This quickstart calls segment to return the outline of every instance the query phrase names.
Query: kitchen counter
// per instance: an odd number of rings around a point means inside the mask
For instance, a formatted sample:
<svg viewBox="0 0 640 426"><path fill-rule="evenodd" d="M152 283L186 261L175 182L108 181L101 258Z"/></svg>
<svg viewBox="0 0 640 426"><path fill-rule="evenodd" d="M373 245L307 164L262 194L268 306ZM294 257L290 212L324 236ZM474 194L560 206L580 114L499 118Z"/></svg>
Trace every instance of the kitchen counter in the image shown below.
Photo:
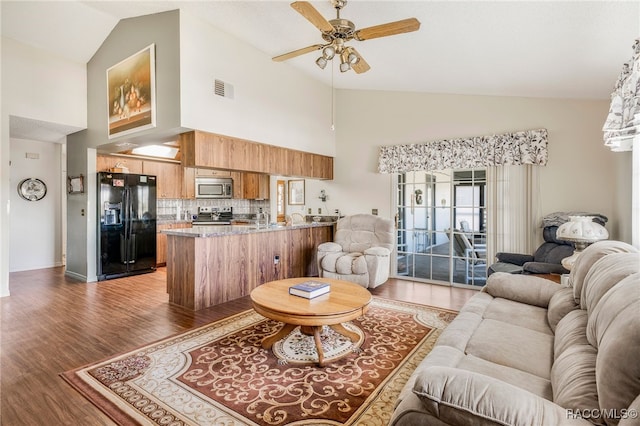
<svg viewBox="0 0 640 426"><path fill-rule="evenodd" d="M174 219L167 219L163 218L161 219L157 219L156 221L157 225L172 224L190 224L193 222L190 220L186 220L182 219L178 220Z"/></svg>
<svg viewBox="0 0 640 426"><path fill-rule="evenodd" d="M196 238L203 238L241 234L254 233L262 233L266 232L283 231L294 229L298 229L322 227L332 226L335 224L328 222L320 223L308 223L285 226L277 225L266 228L262 227L258 228L256 225L248 224L242 224L203 226L199 225L191 228L173 229L162 230L161 232L168 235L172 235Z"/></svg>
<svg viewBox="0 0 640 426"><path fill-rule="evenodd" d="M264 228L258 228L254 225L231 225L197 226L192 228L170 229L160 231L167 236L167 292L169 296L169 302L195 311L249 295L253 289L266 282L288 278L318 276L316 250L318 245L333 239L333 223L323 222Z"/></svg>

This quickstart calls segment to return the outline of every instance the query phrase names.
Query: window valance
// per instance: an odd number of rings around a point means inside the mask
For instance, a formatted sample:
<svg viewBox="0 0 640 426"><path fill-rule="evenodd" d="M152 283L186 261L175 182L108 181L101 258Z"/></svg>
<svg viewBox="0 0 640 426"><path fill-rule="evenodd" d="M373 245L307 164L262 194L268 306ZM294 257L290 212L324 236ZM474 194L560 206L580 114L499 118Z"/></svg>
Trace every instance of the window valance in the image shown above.
<svg viewBox="0 0 640 426"><path fill-rule="evenodd" d="M629 61L623 65L623 69L617 80L613 91L611 95L611 103L609 113L603 127L604 135L604 143L614 151L626 151L631 150L633 138L640 132L640 87L637 86L640 82L640 39L636 39L633 47L634 51L633 57Z"/></svg>
<svg viewBox="0 0 640 426"><path fill-rule="evenodd" d="M548 156L547 143L547 129L537 129L497 135L476 137L461 139L451 139L435 141L419 144L393 145L381 147L378 166L379 173L402 173L411 171L430 170L459 169L494 166L531 164L536 165L546 165Z"/></svg>

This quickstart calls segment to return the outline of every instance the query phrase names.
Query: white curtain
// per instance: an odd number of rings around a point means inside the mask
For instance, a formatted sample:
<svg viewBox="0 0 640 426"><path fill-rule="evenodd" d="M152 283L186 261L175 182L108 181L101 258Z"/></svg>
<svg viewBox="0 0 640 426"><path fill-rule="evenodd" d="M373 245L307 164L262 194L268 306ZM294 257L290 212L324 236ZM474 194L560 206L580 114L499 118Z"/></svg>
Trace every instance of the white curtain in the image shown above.
<svg viewBox="0 0 640 426"><path fill-rule="evenodd" d="M488 264L492 264L497 252L509 252L533 254L541 238L541 217L539 198L539 175L538 166L528 165L487 167L487 208L488 212L487 237L487 258Z"/></svg>

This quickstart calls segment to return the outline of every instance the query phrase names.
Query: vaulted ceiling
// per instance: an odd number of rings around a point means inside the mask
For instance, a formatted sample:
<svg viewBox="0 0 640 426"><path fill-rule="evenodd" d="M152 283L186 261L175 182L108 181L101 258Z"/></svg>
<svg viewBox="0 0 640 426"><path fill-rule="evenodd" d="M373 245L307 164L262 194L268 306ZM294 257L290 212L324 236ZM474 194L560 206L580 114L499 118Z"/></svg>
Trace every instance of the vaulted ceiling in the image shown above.
<svg viewBox="0 0 640 426"><path fill-rule="evenodd" d="M340 17L353 21L358 29L415 16L421 23L420 31L359 42L351 42L372 68L364 74L342 73L330 66L322 70L314 64L319 53L309 53L281 63L283 67L294 67L326 84L342 89L386 90L479 95L607 99L624 62L631 57L633 42L640 32L640 2L583 1L385 1L349 0ZM252 45L270 57L322 42L319 31L284 1L10 1L2 0L2 35L81 63L87 63L120 19L180 8L186 13L192 14ZM335 19L336 14L330 1L311 2L326 19Z"/></svg>

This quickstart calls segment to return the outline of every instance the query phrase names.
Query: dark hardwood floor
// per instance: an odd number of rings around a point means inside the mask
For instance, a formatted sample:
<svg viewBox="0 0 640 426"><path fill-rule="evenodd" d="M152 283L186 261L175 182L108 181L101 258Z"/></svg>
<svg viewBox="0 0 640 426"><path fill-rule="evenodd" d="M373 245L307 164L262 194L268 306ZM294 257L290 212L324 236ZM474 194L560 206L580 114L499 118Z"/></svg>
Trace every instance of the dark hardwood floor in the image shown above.
<svg viewBox="0 0 640 426"><path fill-rule="evenodd" d="M60 378L59 373L82 366L242 311L251 307L250 299L246 297L213 307L194 312L169 304L166 292L166 276L163 268L154 273L96 283L84 283L65 277L63 268L52 268L10 274L10 296L0 299L1 326L0 391L0 423L5 426L74 425L114 425L112 421ZM476 291L392 279L372 291L373 295L394 299L458 310Z"/></svg>

